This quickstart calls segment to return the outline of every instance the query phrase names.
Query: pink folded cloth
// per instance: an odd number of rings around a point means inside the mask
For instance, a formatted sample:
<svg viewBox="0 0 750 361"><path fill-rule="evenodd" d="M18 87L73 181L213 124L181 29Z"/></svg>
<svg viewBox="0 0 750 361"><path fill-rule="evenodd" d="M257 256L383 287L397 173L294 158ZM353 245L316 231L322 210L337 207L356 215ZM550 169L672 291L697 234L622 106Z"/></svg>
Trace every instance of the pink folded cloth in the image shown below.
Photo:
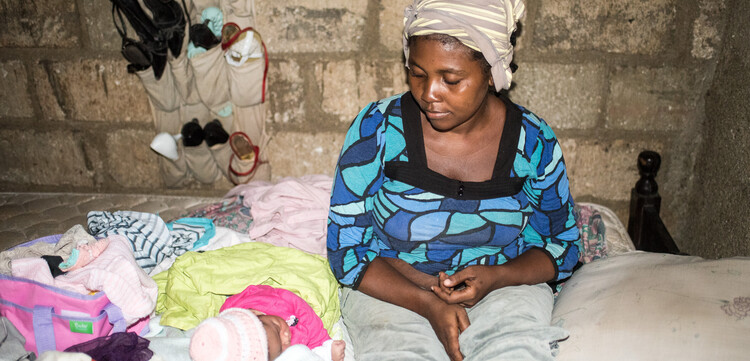
<svg viewBox="0 0 750 361"><path fill-rule="evenodd" d="M276 183L257 181L237 186L225 196L243 195L243 204L249 207L253 221L246 233L256 241L268 243L278 246L294 248L310 253L325 256L327 252L326 247L326 231L331 191L333 181L330 176L322 175L306 175L298 178L292 177L283 178Z"/></svg>

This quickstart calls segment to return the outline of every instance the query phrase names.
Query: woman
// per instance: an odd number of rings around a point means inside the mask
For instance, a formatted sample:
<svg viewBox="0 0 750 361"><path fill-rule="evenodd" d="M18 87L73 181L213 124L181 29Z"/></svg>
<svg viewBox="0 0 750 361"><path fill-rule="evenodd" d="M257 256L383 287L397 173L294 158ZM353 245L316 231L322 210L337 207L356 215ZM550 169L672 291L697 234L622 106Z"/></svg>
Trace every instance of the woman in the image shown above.
<svg viewBox="0 0 750 361"><path fill-rule="evenodd" d="M404 47L407 63L410 92L372 103L360 112L350 128L337 166L328 225L328 256L333 272L344 287L341 310L358 360L492 360L499 359L552 360L551 346L568 335L564 330L550 325L553 296L548 284L569 277L578 258L579 246L565 166L559 145L550 127L535 115L496 93L510 86L512 49L509 39L525 9L521 0L448 1L418 0L405 11Z"/></svg>

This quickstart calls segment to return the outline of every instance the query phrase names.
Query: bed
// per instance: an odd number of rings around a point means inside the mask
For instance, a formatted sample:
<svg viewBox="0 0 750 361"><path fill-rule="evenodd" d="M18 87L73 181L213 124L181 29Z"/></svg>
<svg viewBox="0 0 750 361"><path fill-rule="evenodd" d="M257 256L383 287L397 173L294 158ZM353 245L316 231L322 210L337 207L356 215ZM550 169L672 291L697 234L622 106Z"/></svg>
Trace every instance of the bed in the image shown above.
<svg viewBox="0 0 750 361"><path fill-rule="evenodd" d="M738 257L718 260L707 260L681 253L660 218L660 199L656 177L661 162L657 153L647 151L640 154L637 161L641 177L632 190L629 218L627 228L609 208L593 203L578 203L575 207L585 249L581 266L563 286L556 299L552 320L570 331L570 337L559 344L557 360L704 360L708 359L731 360L748 359L750 334L750 259ZM302 183L317 188L317 192L308 192L298 204L324 204L326 176L311 176L302 182L298 179L285 179L275 183L259 183L250 188L235 188L225 197L200 197L137 195L71 194L0 194L2 250L38 237L63 232L73 225L86 223L86 213L91 210L114 211L126 209L157 214L166 221L187 217L213 218L220 239L228 245L263 238L264 242L298 249L311 254L320 254L325 251L324 234L312 227L314 234L301 233L310 222L319 222L327 213L324 205L311 210L293 209L280 218L252 219L251 210L262 207L261 198L269 202L268 192L276 186L288 189ZM190 331L168 327L157 331L159 316L154 314L150 336L156 359L186 359ZM339 320L333 320L331 328L332 337L348 340L345 324ZM354 346L348 341L346 360L354 360ZM285 219L300 221L290 229ZM295 235L299 238L285 244L283 240ZM251 206L244 201L249 197L256 197ZM156 266L168 271L170 264ZM310 217L300 219L302 213Z"/></svg>

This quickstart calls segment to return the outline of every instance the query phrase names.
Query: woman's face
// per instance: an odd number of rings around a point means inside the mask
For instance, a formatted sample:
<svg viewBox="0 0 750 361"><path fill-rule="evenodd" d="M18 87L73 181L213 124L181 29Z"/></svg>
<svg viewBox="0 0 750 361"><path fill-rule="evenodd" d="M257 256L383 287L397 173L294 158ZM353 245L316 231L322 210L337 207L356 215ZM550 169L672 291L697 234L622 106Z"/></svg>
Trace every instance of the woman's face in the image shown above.
<svg viewBox="0 0 750 361"><path fill-rule="evenodd" d="M446 44L438 40L427 39L418 37L412 43L409 50L409 67L408 76L410 89L423 114L435 130L442 131L460 129L462 125L467 124L463 128L470 127L471 121L481 116L489 91L491 77L483 72L480 63L472 58L468 48L458 42L454 42Z"/></svg>

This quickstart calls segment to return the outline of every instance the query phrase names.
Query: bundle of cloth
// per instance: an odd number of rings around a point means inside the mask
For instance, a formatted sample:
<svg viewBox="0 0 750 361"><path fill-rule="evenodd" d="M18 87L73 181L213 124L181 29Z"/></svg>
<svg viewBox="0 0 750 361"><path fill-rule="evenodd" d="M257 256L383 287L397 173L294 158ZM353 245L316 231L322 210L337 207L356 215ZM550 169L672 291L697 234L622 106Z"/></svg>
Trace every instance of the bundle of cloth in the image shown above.
<svg viewBox="0 0 750 361"><path fill-rule="evenodd" d="M17 247L0 254L0 273L29 279L80 293L105 292L112 302L120 307L129 323L146 322L147 326L136 331L110 335L64 350L50 351L38 356L48 360L98 359L129 354L127 360L200 360L202 355L210 355L211 359L263 359L276 358L280 360L343 360L344 352L343 334L340 324L339 287L326 258L325 233L332 178L320 174L296 178L285 178L275 183L255 182L238 186L228 193L224 199L236 198L251 215L252 223L241 233L229 228L215 225L212 218L185 216L169 223L156 214L126 210L88 212L86 227L77 225L61 235ZM227 343L239 342L245 346L236 349L238 354L226 354Z"/></svg>

